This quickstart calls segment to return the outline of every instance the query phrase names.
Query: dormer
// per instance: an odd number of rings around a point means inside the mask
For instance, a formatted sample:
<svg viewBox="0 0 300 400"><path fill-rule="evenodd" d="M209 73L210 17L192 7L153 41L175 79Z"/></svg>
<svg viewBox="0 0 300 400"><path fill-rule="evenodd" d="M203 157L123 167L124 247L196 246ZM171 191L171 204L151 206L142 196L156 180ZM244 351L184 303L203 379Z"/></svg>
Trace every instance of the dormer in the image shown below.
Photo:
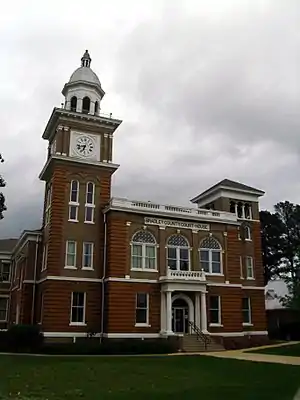
<svg viewBox="0 0 300 400"><path fill-rule="evenodd" d="M247 185L227 179L225 179L191 199L191 202L195 204L200 208L205 208L234 213L241 220L259 220L259 197L265 195L263 191Z"/></svg>

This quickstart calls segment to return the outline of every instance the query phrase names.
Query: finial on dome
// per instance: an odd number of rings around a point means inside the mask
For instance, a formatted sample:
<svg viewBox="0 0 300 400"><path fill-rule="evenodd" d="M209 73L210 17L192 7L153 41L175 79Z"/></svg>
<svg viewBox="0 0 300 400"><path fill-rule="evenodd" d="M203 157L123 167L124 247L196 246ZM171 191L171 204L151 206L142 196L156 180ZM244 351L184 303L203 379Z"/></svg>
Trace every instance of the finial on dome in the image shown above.
<svg viewBox="0 0 300 400"><path fill-rule="evenodd" d="M90 67L91 62L91 58L89 54L88 50L86 50L82 58L81 59L81 66L84 67Z"/></svg>

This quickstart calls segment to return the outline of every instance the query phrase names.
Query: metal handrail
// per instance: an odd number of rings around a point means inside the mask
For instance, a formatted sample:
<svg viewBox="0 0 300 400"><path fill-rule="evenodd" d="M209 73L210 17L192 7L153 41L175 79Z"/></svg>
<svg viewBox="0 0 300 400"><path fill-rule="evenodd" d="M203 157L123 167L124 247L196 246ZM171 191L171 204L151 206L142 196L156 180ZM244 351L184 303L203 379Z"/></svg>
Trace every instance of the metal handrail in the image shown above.
<svg viewBox="0 0 300 400"><path fill-rule="evenodd" d="M210 338L209 336L204 334L201 330L194 322L190 321L188 321L189 325L194 332L196 333L197 337L197 339L202 341L204 343L205 349L206 350L207 350L207 346L210 342Z"/></svg>

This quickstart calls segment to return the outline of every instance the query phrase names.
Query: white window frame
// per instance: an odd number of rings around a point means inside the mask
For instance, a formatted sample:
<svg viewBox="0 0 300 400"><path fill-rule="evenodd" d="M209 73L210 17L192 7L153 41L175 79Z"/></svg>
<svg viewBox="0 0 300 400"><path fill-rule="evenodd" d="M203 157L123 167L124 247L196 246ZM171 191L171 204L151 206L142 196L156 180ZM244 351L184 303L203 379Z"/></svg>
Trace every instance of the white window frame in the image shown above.
<svg viewBox="0 0 300 400"><path fill-rule="evenodd" d="M68 221L71 222L78 222L78 218L79 200L79 194L80 188L79 181L77 180L72 180L70 183L69 202L68 217ZM72 198L72 188L73 182L76 182L77 184L77 190L76 197L76 201L73 201ZM71 216L71 209L75 207L76 213L75 219L72 219Z"/></svg>
<svg viewBox="0 0 300 400"><path fill-rule="evenodd" d="M0 322L7 322L8 320L8 314L9 300L9 296L4 295L0 295L0 299L6 299L6 312L5 319L0 319Z"/></svg>
<svg viewBox="0 0 300 400"><path fill-rule="evenodd" d="M0 260L0 283L11 283L12 271L11 272L12 265L10 261L2 260L2 263ZM3 280L3 271L4 265L8 265L9 267L9 273L8 280Z"/></svg>
<svg viewBox="0 0 300 400"><path fill-rule="evenodd" d="M218 309L212 308L211 307L211 303L209 298L209 317L210 315L211 310L216 311L218 311L218 322L210 322L209 326L212 327L218 327L222 326L222 322L221 307L221 296L217 295L211 295L210 298L213 297L217 297L218 299Z"/></svg>
<svg viewBox="0 0 300 400"><path fill-rule="evenodd" d="M223 252L222 247L218 240L214 238L213 239L219 244L220 248L217 250L218 249L203 248L201 247L202 243L205 239L203 239L201 243L198 251L199 263L200 269L202 269L201 264L202 259L201 258L201 251L208 251L209 256L208 259L209 270L208 272L204 271L206 275L218 276L222 276L224 275L223 270ZM220 254L220 272L216 273L217 272L212 272L212 264L213 262L212 257L212 253L216 252L215 253L219 252L218 253Z"/></svg>
<svg viewBox="0 0 300 400"><path fill-rule="evenodd" d="M240 279L244 279L243 263L243 256L238 257L240 258Z"/></svg>
<svg viewBox="0 0 300 400"><path fill-rule="evenodd" d="M65 254L65 269L77 269L76 265L77 257L77 242L74 240L68 240L66 241ZM75 252L73 253L69 253L68 251L68 247L69 243L75 243ZM74 265L68 265L67 260L68 262L68 254L72 254L74 257Z"/></svg>
<svg viewBox="0 0 300 400"><path fill-rule="evenodd" d="M244 233L245 241L252 241L252 236L250 227L246 225L244 228Z"/></svg>
<svg viewBox="0 0 300 400"><path fill-rule="evenodd" d="M169 257L168 249L176 249L176 270L173 271L180 271L186 272L191 271L191 252L192 248L190 246L189 242L185 236L178 234L179 235L183 237L186 241L187 242L187 246L181 246L169 245L168 243L169 239L173 236L176 236L176 233L175 235L171 235L167 240L166 251L166 265L167 263L168 270L172 271L169 265L169 259L175 260L174 259ZM183 250L181 249L189 251L188 252L188 269L186 270L181 270L180 267L180 261L182 260L180 256L180 250Z"/></svg>
<svg viewBox="0 0 300 400"><path fill-rule="evenodd" d="M246 279L249 280L253 280L255 279L254 272L254 264L253 257L251 256L247 256L245 257L246 271ZM248 263L248 261L251 260L250 266ZM251 269L251 274L249 274L249 272Z"/></svg>
<svg viewBox="0 0 300 400"><path fill-rule="evenodd" d="M43 248L42 264L42 268L41 271L45 271L47 268L48 251L48 243L46 243Z"/></svg>
<svg viewBox="0 0 300 400"><path fill-rule="evenodd" d="M242 301L242 312L243 326L252 326L252 314L251 305L251 301L250 297L243 297L242 299L247 299L247 302L248 308L246 309L243 308L243 300ZM244 317L243 313L246 311L248 312L249 320L248 322L244 322L243 315Z"/></svg>
<svg viewBox="0 0 300 400"><path fill-rule="evenodd" d="M70 318L70 326L86 326L86 292L72 292L71 295L71 301ZM83 321L81 322L72 322L72 315L73 303L74 293L83 293L84 295L83 312ZM79 308L78 306L74 306L74 307Z"/></svg>
<svg viewBox="0 0 300 400"><path fill-rule="evenodd" d="M50 183L48 187L46 200L45 215L45 226L47 226L48 225L50 221L51 211L52 191L52 184Z"/></svg>
<svg viewBox="0 0 300 400"><path fill-rule="evenodd" d="M87 270L93 270L94 268L94 243L92 242L83 242L82 251L82 269ZM91 259L91 266L85 266L84 263L84 257L86 253L85 252L85 245L91 245L91 255L90 253Z"/></svg>
<svg viewBox="0 0 300 400"><path fill-rule="evenodd" d="M84 223L90 224L94 224L95 223L94 218L95 220L95 184L92 182L90 181L86 183L86 187L85 202L85 218ZM92 203L89 203L88 200L88 185L91 184L92 184L93 189L92 196ZM91 213L92 217L91 221L87 220L87 210L90 209L91 209L92 215Z"/></svg>
<svg viewBox="0 0 300 400"><path fill-rule="evenodd" d="M149 322L149 293L141 292L137 292L135 298L135 326L138 327L150 327ZM138 322L136 321L137 311L139 309L146 309L146 322ZM137 307L138 303L137 304L138 296L139 295L146 295L146 297L147 307L145 308Z"/></svg>
<svg viewBox="0 0 300 400"><path fill-rule="evenodd" d="M151 232L149 232L152 236L155 242L155 243L140 242L136 241L133 240L135 236L135 235L140 232L138 231L134 233L132 237L132 241L130 243L131 253L131 257L130 261L131 265L131 270L134 271L140 271L157 272L157 250L158 246L156 242L156 240L154 236ZM142 266L141 268L135 267L133 267L133 257L137 257L133 254L133 250L134 246L141 246L142 248L142 257L141 255L142 262ZM146 268L146 258L146 248L149 247L154 248L155 252L154 264L154 268Z"/></svg>

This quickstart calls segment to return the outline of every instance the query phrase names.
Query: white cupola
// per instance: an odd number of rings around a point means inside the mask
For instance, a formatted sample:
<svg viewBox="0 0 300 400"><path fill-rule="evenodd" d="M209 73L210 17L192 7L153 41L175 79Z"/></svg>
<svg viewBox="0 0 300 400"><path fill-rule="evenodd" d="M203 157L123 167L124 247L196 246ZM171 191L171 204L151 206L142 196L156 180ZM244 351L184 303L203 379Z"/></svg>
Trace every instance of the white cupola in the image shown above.
<svg viewBox="0 0 300 400"><path fill-rule="evenodd" d="M69 82L65 84L62 93L65 97L65 109L76 112L94 115L100 115L100 103L105 93L101 86L100 80L93 70L90 68L91 60L88 50L86 50L81 60L81 67L75 70L71 76Z"/></svg>

